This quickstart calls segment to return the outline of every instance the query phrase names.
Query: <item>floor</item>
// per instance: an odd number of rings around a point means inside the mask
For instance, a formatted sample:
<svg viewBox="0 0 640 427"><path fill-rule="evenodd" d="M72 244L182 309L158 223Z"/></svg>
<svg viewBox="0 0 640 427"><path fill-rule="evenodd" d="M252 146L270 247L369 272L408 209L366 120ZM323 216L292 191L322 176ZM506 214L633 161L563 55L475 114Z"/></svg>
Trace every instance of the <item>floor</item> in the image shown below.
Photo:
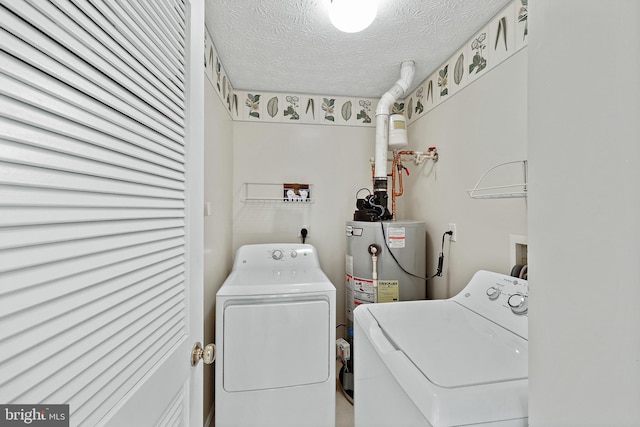
<svg viewBox="0 0 640 427"><path fill-rule="evenodd" d="M354 427L354 409L353 405L349 402L342 392L338 381L336 379L336 427ZM337 363L336 369L336 373L340 370L341 365Z"/></svg>

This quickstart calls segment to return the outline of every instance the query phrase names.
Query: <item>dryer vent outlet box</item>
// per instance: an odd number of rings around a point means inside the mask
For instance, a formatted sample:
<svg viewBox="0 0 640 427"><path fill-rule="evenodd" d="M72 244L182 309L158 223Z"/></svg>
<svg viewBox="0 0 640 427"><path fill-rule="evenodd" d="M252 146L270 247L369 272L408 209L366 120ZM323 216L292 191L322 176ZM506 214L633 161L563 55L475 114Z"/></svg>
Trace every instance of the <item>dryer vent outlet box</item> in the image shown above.
<svg viewBox="0 0 640 427"><path fill-rule="evenodd" d="M521 265L528 265L528 251L527 236L523 235L510 235L510 266Z"/></svg>
<svg viewBox="0 0 640 427"><path fill-rule="evenodd" d="M515 252L516 260L515 264L527 265L528 263L528 248L527 244L524 244L516 243L514 248Z"/></svg>

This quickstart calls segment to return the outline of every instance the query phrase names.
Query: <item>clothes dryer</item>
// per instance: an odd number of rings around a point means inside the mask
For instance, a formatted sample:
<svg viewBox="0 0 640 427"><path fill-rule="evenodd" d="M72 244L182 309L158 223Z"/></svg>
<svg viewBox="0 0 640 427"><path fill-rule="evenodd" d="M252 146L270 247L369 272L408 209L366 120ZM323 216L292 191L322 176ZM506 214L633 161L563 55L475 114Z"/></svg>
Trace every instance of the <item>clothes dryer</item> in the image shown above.
<svg viewBox="0 0 640 427"><path fill-rule="evenodd" d="M528 425L528 320L527 313L528 281L496 273L479 271L459 294L447 300L414 301L389 304L371 304L359 306L354 312L354 355L358 368L355 372L355 427L415 426L436 427L471 426L494 427L523 427Z"/></svg>
<svg viewBox="0 0 640 427"><path fill-rule="evenodd" d="M236 253L232 271L216 295L215 425L219 427L302 426L335 426L335 288L321 269L315 248L311 245L291 244L260 244L243 246Z"/></svg>

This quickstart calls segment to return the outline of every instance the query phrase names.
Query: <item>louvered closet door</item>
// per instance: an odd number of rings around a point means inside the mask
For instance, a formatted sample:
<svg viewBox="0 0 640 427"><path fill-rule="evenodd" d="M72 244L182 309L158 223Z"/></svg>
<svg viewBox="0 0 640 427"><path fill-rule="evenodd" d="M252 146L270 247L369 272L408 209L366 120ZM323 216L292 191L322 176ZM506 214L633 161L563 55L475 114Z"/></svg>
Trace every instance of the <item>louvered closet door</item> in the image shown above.
<svg viewBox="0 0 640 427"><path fill-rule="evenodd" d="M202 425L201 368L191 368L188 355L201 334L202 323L201 294L202 167L198 164L202 148L202 106L203 8L201 0L0 0L0 403L39 404L69 403L71 426Z"/></svg>

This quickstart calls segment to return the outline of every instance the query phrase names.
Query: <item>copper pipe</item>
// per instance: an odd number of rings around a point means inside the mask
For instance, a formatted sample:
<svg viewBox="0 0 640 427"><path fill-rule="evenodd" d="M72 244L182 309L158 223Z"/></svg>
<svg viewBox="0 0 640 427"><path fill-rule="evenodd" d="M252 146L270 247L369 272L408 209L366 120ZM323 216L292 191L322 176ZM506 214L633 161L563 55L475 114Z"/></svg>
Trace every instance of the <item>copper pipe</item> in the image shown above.
<svg viewBox="0 0 640 427"><path fill-rule="evenodd" d="M398 157L397 166L397 172L399 176L399 183L400 189L399 187L399 192L394 192L396 197L402 196L403 194L403 180L402 169L403 171L402 161L399 153Z"/></svg>
<svg viewBox="0 0 640 427"><path fill-rule="evenodd" d="M373 158L370 158L371 172L372 186L375 187L374 182L375 184L375 162Z"/></svg>
<svg viewBox="0 0 640 427"><path fill-rule="evenodd" d="M403 176L402 172L403 168L402 163L402 155L415 155L415 151L403 151L397 152L393 151L392 178L392 216L395 221L396 217L396 198L402 196L404 192L403 185ZM398 191L396 191L396 181L398 181L399 187ZM396 173L398 176L396 179Z"/></svg>
<svg viewBox="0 0 640 427"><path fill-rule="evenodd" d="M391 184L392 206L392 220L396 220L396 168L398 159L398 155L396 151L393 151L393 159L391 171L392 185Z"/></svg>
<svg viewBox="0 0 640 427"><path fill-rule="evenodd" d="M402 196L404 192L403 183L403 176L402 172L404 168L402 164L402 156L417 156L416 151L392 151L392 164L391 173L387 173L387 177L391 177L392 216L393 221L397 219L397 209L396 198ZM372 170L372 181L375 181L375 164L372 160L371 164ZM432 159L437 162L437 151ZM435 147L430 147L429 152L435 151ZM423 155L420 151L418 154ZM395 189L398 184L399 188Z"/></svg>

